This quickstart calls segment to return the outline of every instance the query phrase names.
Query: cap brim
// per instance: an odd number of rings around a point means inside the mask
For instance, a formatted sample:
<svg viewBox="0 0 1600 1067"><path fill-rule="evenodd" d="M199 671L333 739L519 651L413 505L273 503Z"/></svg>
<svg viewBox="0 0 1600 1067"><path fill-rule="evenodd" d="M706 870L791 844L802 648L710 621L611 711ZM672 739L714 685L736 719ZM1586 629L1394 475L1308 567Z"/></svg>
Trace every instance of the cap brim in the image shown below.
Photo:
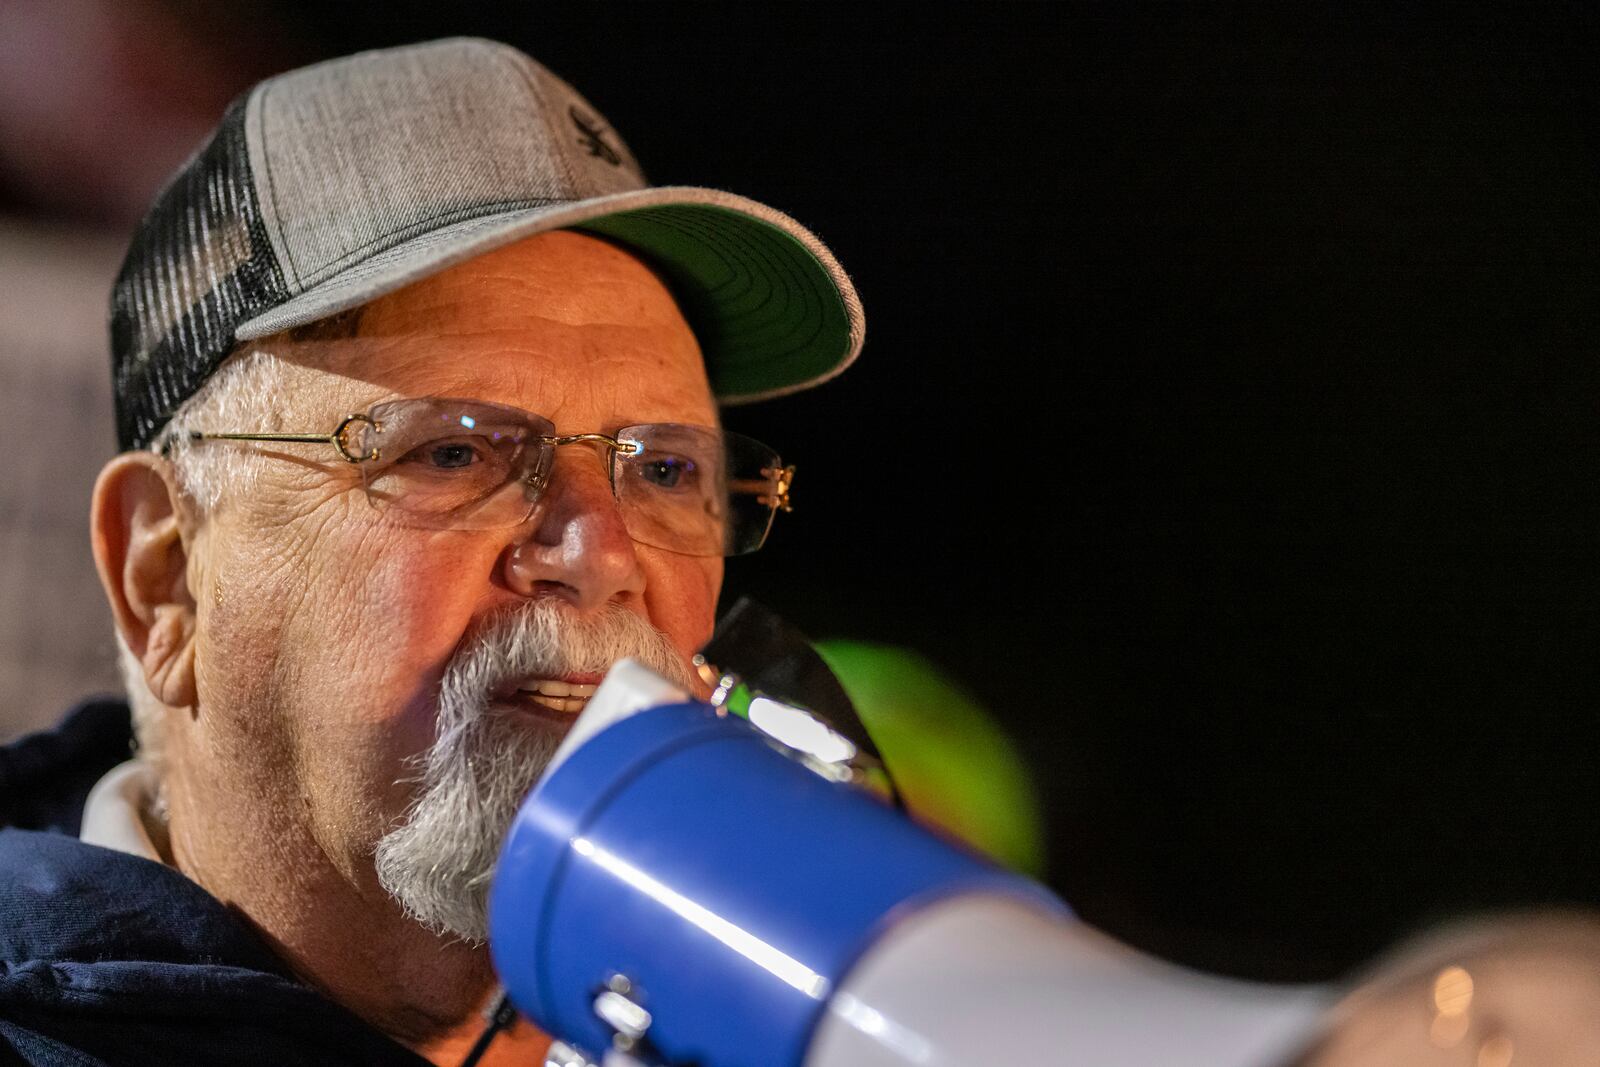
<svg viewBox="0 0 1600 1067"><path fill-rule="evenodd" d="M244 342L325 318L394 291L452 265L527 236L555 229L587 230L637 250L666 279L700 343L714 394L724 405L750 402L804 389L837 375L857 357L864 339L864 319L856 292L840 265L813 234L779 211L727 192L690 187L661 187L471 218L429 230L336 273L275 308L240 325L234 336Z"/></svg>

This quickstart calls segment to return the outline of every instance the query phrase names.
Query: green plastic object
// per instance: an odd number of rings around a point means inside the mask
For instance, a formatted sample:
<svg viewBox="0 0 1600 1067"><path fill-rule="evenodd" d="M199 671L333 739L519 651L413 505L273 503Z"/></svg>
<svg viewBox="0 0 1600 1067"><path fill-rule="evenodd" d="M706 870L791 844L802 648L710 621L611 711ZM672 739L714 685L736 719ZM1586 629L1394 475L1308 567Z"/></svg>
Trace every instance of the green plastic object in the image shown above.
<svg viewBox="0 0 1600 1067"><path fill-rule="evenodd" d="M934 824L1018 872L1040 877L1045 865L1043 820L1030 776L1014 745L979 701L920 654L897 646L837 639L817 642L815 647L846 690L915 817Z"/></svg>

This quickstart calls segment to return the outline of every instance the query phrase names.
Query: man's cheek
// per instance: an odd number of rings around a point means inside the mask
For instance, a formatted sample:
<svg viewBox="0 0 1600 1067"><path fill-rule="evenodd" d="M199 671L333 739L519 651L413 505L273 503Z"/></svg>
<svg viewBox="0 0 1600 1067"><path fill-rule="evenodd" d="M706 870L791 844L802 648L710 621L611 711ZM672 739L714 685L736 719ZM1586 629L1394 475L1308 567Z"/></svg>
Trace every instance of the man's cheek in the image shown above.
<svg viewBox="0 0 1600 1067"><path fill-rule="evenodd" d="M358 684L350 714L404 728L423 724L408 721L424 717L430 737L437 682L469 623L478 594L469 561L474 555L439 544L430 533L381 527L361 532L340 548L342 563L324 557L319 561L326 571L318 585L317 608L296 624L294 641L310 643L321 640L327 647L321 660L322 684L333 690L348 690L352 681Z"/></svg>
<svg viewBox="0 0 1600 1067"><path fill-rule="evenodd" d="M686 660L707 643L712 634L723 572L723 562L720 558L692 559L664 557L663 565L651 577L646 600L651 623L665 634Z"/></svg>
<svg viewBox="0 0 1600 1067"><path fill-rule="evenodd" d="M300 575L302 586L284 598L293 607L285 621L284 654L302 659L319 677L306 680L335 692L347 693L353 688L380 698L392 685L392 677L403 654L408 615L402 568L397 568L379 538L359 536L323 540L304 557ZM361 714L359 705L348 710Z"/></svg>
<svg viewBox="0 0 1600 1067"><path fill-rule="evenodd" d="M254 552L218 552L212 557L204 586L196 592L198 624L196 664L202 704L213 713L252 706L271 693L273 672L278 668L287 622L303 595L302 583L288 554L259 550Z"/></svg>

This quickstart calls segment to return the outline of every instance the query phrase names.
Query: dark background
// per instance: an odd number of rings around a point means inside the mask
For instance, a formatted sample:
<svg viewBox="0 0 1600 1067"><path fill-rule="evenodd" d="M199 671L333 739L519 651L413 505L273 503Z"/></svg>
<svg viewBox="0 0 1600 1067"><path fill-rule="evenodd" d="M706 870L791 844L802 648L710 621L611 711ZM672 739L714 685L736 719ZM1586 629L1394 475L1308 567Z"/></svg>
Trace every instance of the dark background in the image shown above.
<svg viewBox="0 0 1600 1067"><path fill-rule="evenodd" d="M270 70L345 51L466 32L518 44L578 87L622 131L655 183L721 186L781 207L823 236L858 283L868 315L868 346L846 377L809 394L729 413L727 423L770 441L800 466L796 505L760 557L730 564L729 593L753 592L814 635L883 639L922 649L986 701L1029 759L1046 805L1052 882L1090 921L1147 950L1226 973L1287 979L1339 975L1410 931L1483 908L1600 901L1594 840L1600 590L1596 330L1596 21L1586 7L1340 9L1073 5L872 6L322 3L252 4L247 36L211 4L165 4L205 39ZM13 186L12 203L57 209Z"/></svg>

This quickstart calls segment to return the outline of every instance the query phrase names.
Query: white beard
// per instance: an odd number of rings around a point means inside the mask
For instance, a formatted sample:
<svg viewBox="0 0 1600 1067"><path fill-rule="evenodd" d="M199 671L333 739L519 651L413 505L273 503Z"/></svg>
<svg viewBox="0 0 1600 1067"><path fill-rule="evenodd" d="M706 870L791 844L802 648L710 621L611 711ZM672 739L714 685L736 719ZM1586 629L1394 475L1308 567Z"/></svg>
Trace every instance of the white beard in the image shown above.
<svg viewBox="0 0 1600 1067"><path fill-rule="evenodd" d="M510 682L530 676L555 677L572 673L602 673L621 658L631 657L692 692L688 667L666 637L634 613L615 606L594 617L581 616L547 598L489 618L456 650L442 677L435 744L413 759L422 788L398 827L378 840L374 858L379 881L411 917L430 930L478 945L486 941L488 888L502 841L523 798L536 782L560 742L560 735L549 727L490 710L490 694Z"/></svg>

